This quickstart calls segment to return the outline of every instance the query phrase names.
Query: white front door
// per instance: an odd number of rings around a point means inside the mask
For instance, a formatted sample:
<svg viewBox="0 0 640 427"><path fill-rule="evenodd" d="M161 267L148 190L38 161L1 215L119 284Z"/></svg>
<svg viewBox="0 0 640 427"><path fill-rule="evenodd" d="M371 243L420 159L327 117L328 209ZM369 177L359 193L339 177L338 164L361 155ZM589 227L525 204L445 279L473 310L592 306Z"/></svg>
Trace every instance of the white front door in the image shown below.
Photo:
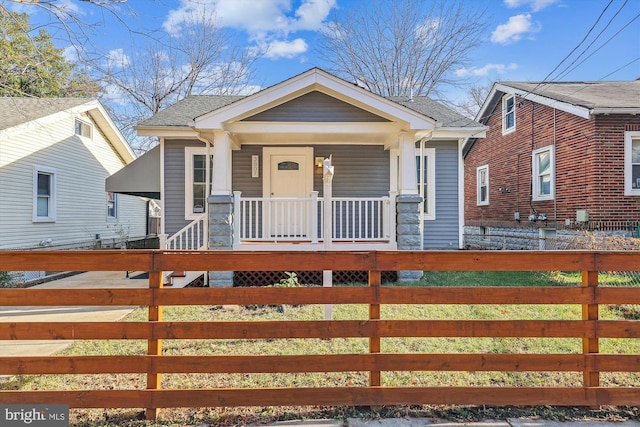
<svg viewBox="0 0 640 427"><path fill-rule="evenodd" d="M269 235L275 238L304 238L308 233L309 227L310 199L313 186L313 149L309 147L264 147L263 152L263 168L264 172L263 197L266 199L264 213L266 219L264 223L268 230Z"/></svg>

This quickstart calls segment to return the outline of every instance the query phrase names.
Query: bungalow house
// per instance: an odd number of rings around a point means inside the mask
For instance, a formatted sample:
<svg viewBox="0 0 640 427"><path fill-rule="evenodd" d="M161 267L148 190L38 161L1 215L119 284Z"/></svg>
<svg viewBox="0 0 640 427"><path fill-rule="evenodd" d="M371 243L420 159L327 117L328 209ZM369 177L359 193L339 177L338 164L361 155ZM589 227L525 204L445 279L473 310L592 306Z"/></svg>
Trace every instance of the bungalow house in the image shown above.
<svg viewBox="0 0 640 427"><path fill-rule="evenodd" d="M489 128L485 139L468 139L463 146L465 175L465 243L470 248L540 249L568 247L553 245L561 240L572 241L583 229L637 236L640 217L640 80L624 81L527 83L521 82L502 82L494 84L476 119Z"/></svg>
<svg viewBox="0 0 640 427"><path fill-rule="evenodd" d="M65 249L94 248L107 241L111 243L127 238L145 237L147 233L147 202L138 197L119 195L105 191L104 179L135 160L135 155L100 103L96 100L69 98L16 98L0 97L0 249ZM43 273L32 273L37 276Z"/></svg>
<svg viewBox="0 0 640 427"><path fill-rule="evenodd" d="M457 249L461 246L462 205L462 178L461 144L466 137L483 135L484 127L425 97L403 98L384 98L319 69L315 68L249 96L190 96L139 124L136 129L140 135L159 137L160 144L107 182L108 188L132 194L159 194L163 207L162 230L167 236L167 249L282 250L427 249ZM226 286L232 283L232 274L210 277L209 286ZM399 279L408 280L421 276L421 272L404 272ZM243 280L235 275L236 285Z"/></svg>

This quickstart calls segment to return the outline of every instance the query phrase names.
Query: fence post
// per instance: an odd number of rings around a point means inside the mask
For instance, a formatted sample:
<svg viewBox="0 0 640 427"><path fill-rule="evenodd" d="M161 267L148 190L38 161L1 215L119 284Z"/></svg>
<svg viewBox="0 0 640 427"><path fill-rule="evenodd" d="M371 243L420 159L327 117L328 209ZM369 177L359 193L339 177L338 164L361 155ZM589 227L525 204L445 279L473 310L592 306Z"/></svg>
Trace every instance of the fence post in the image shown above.
<svg viewBox="0 0 640 427"><path fill-rule="evenodd" d="M379 302L380 300L381 272L379 271L369 271L369 287L374 288L375 290L375 296L376 304L369 304L369 320L380 320L380 306ZM369 338L369 349L370 353L380 353L381 349L381 342L378 332L376 335ZM369 380L369 386L381 386L381 371L370 371ZM378 331L377 327L372 330Z"/></svg>
<svg viewBox="0 0 640 427"><path fill-rule="evenodd" d="M150 372L150 368L156 364L149 364L147 375L147 390L156 390L161 388L161 374ZM149 289L158 289L163 287L163 272L159 271L149 271ZM162 341L159 339L148 339L148 355L153 356L160 356L162 353ZM162 306L154 305L150 305L148 311L148 318L149 322L162 322ZM159 409L157 408L146 408L146 419L153 422L157 417Z"/></svg>
<svg viewBox="0 0 640 427"><path fill-rule="evenodd" d="M587 321L597 321L599 318L599 307L597 303L595 304L582 304L582 320ZM593 288L594 292L598 285L598 271L582 271L582 286ZM596 371L589 371L585 370L583 373L583 383L584 387L599 387L600 381L600 374ZM583 338L583 354L595 354L599 353L599 339L597 334L595 338Z"/></svg>

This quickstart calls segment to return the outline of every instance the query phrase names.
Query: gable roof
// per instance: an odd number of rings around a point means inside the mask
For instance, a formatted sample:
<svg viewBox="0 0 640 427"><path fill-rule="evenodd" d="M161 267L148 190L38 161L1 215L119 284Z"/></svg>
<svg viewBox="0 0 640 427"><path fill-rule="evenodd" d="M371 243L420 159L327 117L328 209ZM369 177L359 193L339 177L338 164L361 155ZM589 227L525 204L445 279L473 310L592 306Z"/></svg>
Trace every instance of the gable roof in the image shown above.
<svg viewBox="0 0 640 427"><path fill-rule="evenodd" d="M84 98L38 98L6 97L0 97L0 111L3 111L0 115L0 130L2 130L38 119L84 104L92 100Z"/></svg>
<svg viewBox="0 0 640 427"><path fill-rule="evenodd" d="M138 124L138 127L189 127L195 118L223 107L246 97L246 96L203 95L202 95L190 95Z"/></svg>
<svg viewBox="0 0 640 427"><path fill-rule="evenodd" d="M591 115L606 114L640 114L640 80L632 81L606 81L582 82L496 82L476 118L479 123L486 123L500 100L505 94L515 94L534 102L552 107L588 119Z"/></svg>
<svg viewBox="0 0 640 427"><path fill-rule="evenodd" d="M251 101L261 99L265 105L275 101L278 96L285 96L289 100L301 94L305 87L321 88L335 98L348 92L343 98L355 98L367 107L375 104L374 109L392 110L428 127L450 127L458 129L484 129L483 125L464 116L427 97L414 97L410 99L406 97L383 97L334 76L318 68L314 68L268 88L247 96L192 95L161 111L152 117L142 122L135 128L141 130L147 128L192 128L196 119L201 122L207 120L207 117L221 113L223 117L228 117L242 110L242 104L249 105Z"/></svg>
<svg viewBox="0 0 640 427"><path fill-rule="evenodd" d="M116 151L126 163L132 162L136 157L135 153L99 101L87 98L52 98L22 97L0 97L0 134L4 131L12 132L19 129L21 125L25 125L42 120L42 124L48 119L53 119L56 114L74 114L87 113L111 143Z"/></svg>

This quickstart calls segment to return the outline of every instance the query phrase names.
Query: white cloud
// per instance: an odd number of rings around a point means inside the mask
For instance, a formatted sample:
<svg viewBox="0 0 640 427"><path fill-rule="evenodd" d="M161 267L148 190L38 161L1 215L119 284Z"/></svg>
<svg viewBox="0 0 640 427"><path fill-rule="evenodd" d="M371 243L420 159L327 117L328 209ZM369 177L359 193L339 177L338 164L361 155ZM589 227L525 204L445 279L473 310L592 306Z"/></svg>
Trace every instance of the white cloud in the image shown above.
<svg viewBox="0 0 640 427"><path fill-rule="evenodd" d="M532 33L539 31L539 27L534 26L531 21L531 14L521 14L510 17L507 23L499 25L492 33L491 37L491 41L496 43L507 44L520 40L523 36L523 34Z"/></svg>
<svg viewBox="0 0 640 427"><path fill-rule="evenodd" d="M129 56L125 54L122 48L113 49L108 52L106 59L107 66L115 68L127 68L130 64L130 60Z"/></svg>
<svg viewBox="0 0 640 427"><path fill-rule="evenodd" d="M541 10L559 1L560 0L504 0L505 5L510 8L515 8L523 6L530 6L532 12L536 12Z"/></svg>
<svg viewBox="0 0 640 427"><path fill-rule="evenodd" d="M299 19L294 23L293 28L297 30L309 30L316 31L321 29L324 21L330 13L331 9L336 6L336 0L303 0L303 1L299 8L295 11L295 16Z"/></svg>
<svg viewBox="0 0 640 427"><path fill-rule="evenodd" d="M244 31L248 34L248 38L262 47L267 46L267 57L274 58L283 57L290 58L305 52L308 48L307 44L303 39L299 38L291 42L279 41L287 38L289 34L298 31L321 31L324 22L332 9L336 7L336 0L302 0L298 8L293 8L290 0L180 0L180 7L170 11L163 25L164 29L171 35L179 35L181 27L195 17L206 17L215 19L219 25Z"/></svg>
<svg viewBox="0 0 640 427"><path fill-rule="evenodd" d="M285 41L275 41L270 43L265 53L265 57L272 59L287 58L292 58L303 53L307 51L308 47L307 43L303 39L299 38L291 42Z"/></svg>
<svg viewBox="0 0 640 427"><path fill-rule="evenodd" d="M471 68L463 68L459 69L454 72L458 77L479 76L488 76L491 72L495 72L498 74L503 74L507 71L514 70L518 68L518 64L512 63L507 65L503 64L487 64L480 68L473 67Z"/></svg>
<svg viewBox="0 0 640 427"><path fill-rule="evenodd" d="M175 34L183 23L187 22L194 16L215 16L220 25L246 31L253 38L260 38L270 33L277 32L285 35L292 31L305 30L315 31L320 29L322 24L330 12L336 5L336 0L304 0L296 10L292 10L291 0L180 0L180 7L170 11L162 27L170 33Z"/></svg>

